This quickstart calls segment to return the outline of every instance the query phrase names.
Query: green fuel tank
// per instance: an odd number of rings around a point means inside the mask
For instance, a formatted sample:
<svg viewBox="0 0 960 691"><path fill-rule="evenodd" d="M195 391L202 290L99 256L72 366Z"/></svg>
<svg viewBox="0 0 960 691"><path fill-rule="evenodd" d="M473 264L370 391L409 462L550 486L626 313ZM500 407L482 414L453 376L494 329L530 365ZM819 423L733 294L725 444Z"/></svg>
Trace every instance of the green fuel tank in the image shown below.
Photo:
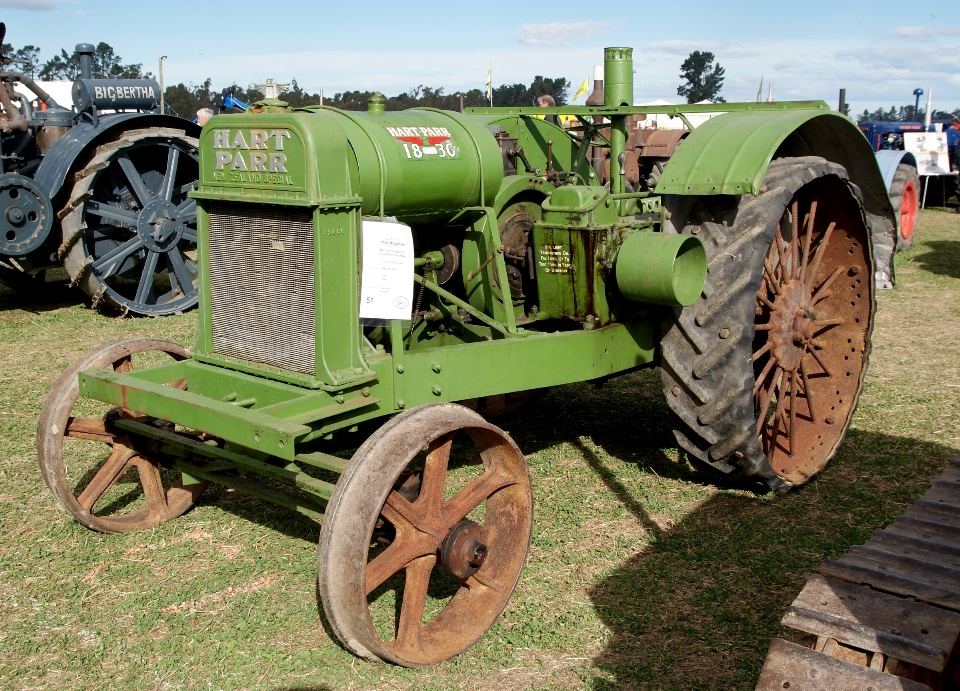
<svg viewBox="0 0 960 691"><path fill-rule="evenodd" d="M444 223L466 208L492 205L503 176L502 156L495 137L477 118L453 112L429 109L385 112L382 97L373 97L366 112L343 111L324 107L212 117L201 135L200 197L223 199L237 195L237 200L329 206L333 200L361 197L363 216L392 216L411 224Z"/></svg>

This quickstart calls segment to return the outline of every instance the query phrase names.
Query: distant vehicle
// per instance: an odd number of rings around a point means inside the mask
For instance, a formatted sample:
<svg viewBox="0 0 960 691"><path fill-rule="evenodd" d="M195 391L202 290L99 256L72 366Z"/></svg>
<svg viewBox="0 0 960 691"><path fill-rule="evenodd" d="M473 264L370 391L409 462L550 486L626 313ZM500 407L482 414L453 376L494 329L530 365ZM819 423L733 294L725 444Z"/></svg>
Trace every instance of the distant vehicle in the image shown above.
<svg viewBox="0 0 960 691"><path fill-rule="evenodd" d="M0 144L0 282L16 289L37 287L48 269L64 266L72 282L90 295L94 306L108 305L124 313L158 316L182 312L197 304L196 203L186 195L198 179L198 139L200 127L182 118L158 113L160 85L152 79L93 79L92 70L93 45L78 44L80 76L70 87L71 107L62 104L30 77L7 69L13 60L0 55ZM6 27L0 22L0 42Z"/></svg>

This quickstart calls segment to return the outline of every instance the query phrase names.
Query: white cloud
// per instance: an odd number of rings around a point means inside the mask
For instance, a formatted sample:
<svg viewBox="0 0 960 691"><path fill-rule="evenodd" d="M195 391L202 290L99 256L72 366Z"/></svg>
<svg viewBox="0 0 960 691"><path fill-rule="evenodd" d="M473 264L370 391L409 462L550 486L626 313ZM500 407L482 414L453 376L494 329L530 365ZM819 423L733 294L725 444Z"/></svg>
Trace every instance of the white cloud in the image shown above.
<svg viewBox="0 0 960 691"><path fill-rule="evenodd" d="M935 27L913 26L905 26L895 29L890 33L894 36L908 38L926 38L938 36L960 36L960 26L941 26Z"/></svg>
<svg viewBox="0 0 960 691"><path fill-rule="evenodd" d="M584 21L580 22L557 22L542 24L522 24L518 31L519 43L523 45L536 46L565 46L576 41L582 41L603 33L611 23L607 21Z"/></svg>
<svg viewBox="0 0 960 691"><path fill-rule="evenodd" d="M56 0L0 0L0 8L50 12L60 10L59 6L61 3Z"/></svg>

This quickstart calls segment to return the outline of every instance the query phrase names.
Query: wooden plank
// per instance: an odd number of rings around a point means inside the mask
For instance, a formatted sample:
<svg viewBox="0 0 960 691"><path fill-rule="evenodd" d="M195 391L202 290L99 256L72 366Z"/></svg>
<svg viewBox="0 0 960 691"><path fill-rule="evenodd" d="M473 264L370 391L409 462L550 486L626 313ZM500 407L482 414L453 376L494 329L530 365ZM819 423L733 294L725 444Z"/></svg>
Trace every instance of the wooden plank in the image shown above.
<svg viewBox="0 0 960 691"><path fill-rule="evenodd" d="M919 519L960 529L960 512L952 511L950 505L933 502L925 501L921 499L916 502L912 508L903 515Z"/></svg>
<svg viewBox="0 0 960 691"><path fill-rule="evenodd" d="M903 516L897 519L889 526L882 531L886 533L894 533L915 538L942 545L955 549L960 549L960 529L938 523L907 516Z"/></svg>
<svg viewBox="0 0 960 691"><path fill-rule="evenodd" d="M942 671L960 633L960 614L886 594L815 574L808 581L801 593L788 609L781 622L785 626L823 637L835 639L843 644L910 662L938 672Z"/></svg>
<svg viewBox="0 0 960 691"><path fill-rule="evenodd" d="M852 549L851 552L837 560L824 562L818 570L824 575L858 584L867 584L878 590L905 596L913 597L918 600L960 612L960 590L956 583L933 583L929 572L925 569L912 569L895 566L866 557ZM890 554L890 562L894 561L896 555Z"/></svg>
<svg viewBox="0 0 960 691"><path fill-rule="evenodd" d="M757 685L757 691L831 691L861 690L873 687L873 691L931 691L929 686L847 662L774 637Z"/></svg>
<svg viewBox="0 0 960 691"><path fill-rule="evenodd" d="M934 562L953 569L960 569L960 548L893 532L876 531L864 546L870 548Z"/></svg>

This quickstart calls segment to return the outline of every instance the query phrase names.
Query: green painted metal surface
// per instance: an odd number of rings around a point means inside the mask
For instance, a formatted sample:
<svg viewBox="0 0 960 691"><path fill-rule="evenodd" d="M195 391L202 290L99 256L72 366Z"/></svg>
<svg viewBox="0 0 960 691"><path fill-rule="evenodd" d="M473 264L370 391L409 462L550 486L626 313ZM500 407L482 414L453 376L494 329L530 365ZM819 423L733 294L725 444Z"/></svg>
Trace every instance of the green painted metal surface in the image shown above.
<svg viewBox="0 0 960 691"><path fill-rule="evenodd" d="M706 252L702 242L694 236L640 232L627 235L619 248L616 261L616 283L621 293L629 299L639 302L656 304L688 306L695 302L703 289L707 268Z"/></svg>
<svg viewBox="0 0 960 691"><path fill-rule="evenodd" d="M869 151L869 147L852 121L838 113L802 109L794 110L785 109L728 113L712 118L699 126L687 137L667 164L655 190L659 194L705 195L758 193L768 164L780 147L796 132L812 121L829 136L813 138L811 151L842 164ZM862 165L856 165L850 173L855 174Z"/></svg>

